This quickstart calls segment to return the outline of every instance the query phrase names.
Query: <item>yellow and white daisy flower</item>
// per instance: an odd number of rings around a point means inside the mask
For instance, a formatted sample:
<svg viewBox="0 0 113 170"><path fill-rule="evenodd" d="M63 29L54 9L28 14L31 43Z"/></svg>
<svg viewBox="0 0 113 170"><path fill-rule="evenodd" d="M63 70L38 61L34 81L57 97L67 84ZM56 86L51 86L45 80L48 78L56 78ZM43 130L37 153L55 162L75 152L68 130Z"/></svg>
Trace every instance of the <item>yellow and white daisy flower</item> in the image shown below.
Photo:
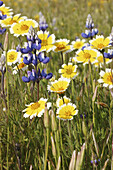
<svg viewBox="0 0 113 170"><path fill-rule="evenodd" d="M30 117L31 120L32 118L38 116L36 117L41 117L43 114L45 109L45 105L47 103L47 109L48 107L48 110L51 106L51 104L49 101L48 104L47 101L47 99L41 98L40 99L38 102L34 103L33 102L28 105L25 105L28 107L21 112L25 112L24 116L25 118Z"/></svg>
<svg viewBox="0 0 113 170"><path fill-rule="evenodd" d="M13 13L14 12L10 12L13 10L8 7L7 6L6 8L4 3L1 7L0 5L0 11L2 14L3 15L11 16Z"/></svg>
<svg viewBox="0 0 113 170"><path fill-rule="evenodd" d="M44 32L41 30L37 32L38 37L41 41L41 47L40 52L43 51L49 52L55 48L55 46L53 45L55 41L55 36L56 35L52 34L50 36L48 31L44 31Z"/></svg>
<svg viewBox="0 0 113 170"><path fill-rule="evenodd" d="M21 35L23 35L21 36L27 35L30 27L32 26L34 28L38 27L38 24L35 20L29 19L25 20L22 20L17 23L13 23L10 29L11 34L15 34L13 35L17 37Z"/></svg>
<svg viewBox="0 0 113 170"><path fill-rule="evenodd" d="M72 120L74 115L77 115L78 111L77 109L76 111L76 105L71 103L67 103L69 104L65 104L58 108L57 111L56 116L57 114L57 118L65 120Z"/></svg>
<svg viewBox="0 0 113 170"><path fill-rule="evenodd" d="M65 92L69 85L70 81L70 79L68 79L61 77L63 78L58 78L60 79L53 81L55 82L51 82L51 85L48 85L47 88L49 91L59 93L57 94L61 94Z"/></svg>
<svg viewBox="0 0 113 170"><path fill-rule="evenodd" d="M18 69L19 70L25 71L28 67L25 63L24 65L23 58L21 58L20 63L16 66L13 68L13 74L17 74L18 73Z"/></svg>
<svg viewBox="0 0 113 170"><path fill-rule="evenodd" d="M74 61L79 63L83 63L83 65L90 63L89 62L93 64L93 63L97 62L97 58L99 54L97 50L95 49L90 48L92 47L86 47L88 48L84 48L84 50L79 50L76 52L77 56L73 58Z"/></svg>
<svg viewBox="0 0 113 170"><path fill-rule="evenodd" d="M99 83L103 83L104 88L105 87L108 87L109 85L109 89L112 89L113 87L113 70L106 68L105 72L101 70L100 75L100 76L103 78L99 79L98 80Z"/></svg>
<svg viewBox="0 0 113 170"><path fill-rule="evenodd" d="M0 23L2 27L8 27L12 25L14 23L18 23L19 21L27 19L27 17L23 16L24 17L20 17L21 14L15 14L17 15L7 17L6 19L2 20L0 20Z"/></svg>
<svg viewBox="0 0 113 170"><path fill-rule="evenodd" d="M74 79L78 74L76 71L77 67L77 65L72 65L72 63L68 63L68 65L64 64L62 66L63 69L59 69L59 73L63 74L62 75L62 77L70 79Z"/></svg>
<svg viewBox="0 0 113 170"><path fill-rule="evenodd" d="M72 99L65 97L67 96L63 96L63 98L58 98L56 102L57 107L59 107L63 105L64 104L68 104L71 100Z"/></svg>
<svg viewBox="0 0 113 170"><path fill-rule="evenodd" d="M10 65L14 64L18 62L20 62L21 56L21 52L16 52L18 51L11 49L13 50L9 50L7 53L7 64Z"/></svg>
<svg viewBox="0 0 113 170"><path fill-rule="evenodd" d="M111 37L110 36L106 38L105 39L103 35L96 35L96 38L93 38L93 40L90 40L90 44L96 49L101 50L105 48L111 46L109 45L111 41Z"/></svg>
<svg viewBox="0 0 113 170"><path fill-rule="evenodd" d="M77 49L75 50L80 49L85 45L85 39L80 40L80 39L75 40L77 41L73 41L71 42L73 49Z"/></svg>
<svg viewBox="0 0 113 170"><path fill-rule="evenodd" d="M97 62L93 64L96 66L94 67L99 67L97 66L103 67L101 66L105 64L104 63L103 56L100 52L100 54L97 58ZM111 62L113 60L106 58L104 58L105 60L106 65L107 64Z"/></svg>
<svg viewBox="0 0 113 170"><path fill-rule="evenodd" d="M70 41L71 40L64 39L60 39L56 41L55 40L54 46L55 44L55 48L54 51L57 52L66 52L64 53L71 51L72 49L72 45L68 45Z"/></svg>

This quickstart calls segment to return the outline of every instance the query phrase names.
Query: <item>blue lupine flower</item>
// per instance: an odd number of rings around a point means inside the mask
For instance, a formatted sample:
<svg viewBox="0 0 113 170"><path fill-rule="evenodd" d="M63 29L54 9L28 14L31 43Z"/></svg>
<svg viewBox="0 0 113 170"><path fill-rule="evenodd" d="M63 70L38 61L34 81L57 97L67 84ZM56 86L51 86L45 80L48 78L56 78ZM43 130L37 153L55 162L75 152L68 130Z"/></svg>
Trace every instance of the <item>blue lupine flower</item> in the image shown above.
<svg viewBox="0 0 113 170"><path fill-rule="evenodd" d="M3 1L0 1L0 6L4 5L3 4Z"/></svg>
<svg viewBox="0 0 113 170"><path fill-rule="evenodd" d="M46 20L45 18L41 13L39 21L39 26L40 30L45 31L48 27L48 23L47 25Z"/></svg>
<svg viewBox="0 0 113 170"><path fill-rule="evenodd" d="M43 69L41 74L42 76L42 78L49 79L51 79L53 75L52 73L47 74L46 71L46 69Z"/></svg>
<svg viewBox="0 0 113 170"><path fill-rule="evenodd" d="M23 59L24 64L28 65L32 63L33 55L32 53L29 53L27 57L26 55Z"/></svg>
<svg viewBox="0 0 113 170"><path fill-rule="evenodd" d="M22 78L23 81L26 82L30 82L30 79L31 71L27 71L28 77L24 76Z"/></svg>
<svg viewBox="0 0 113 170"><path fill-rule="evenodd" d="M35 70L33 68L30 76L30 81L35 81L39 78L38 77Z"/></svg>
<svg viewBox="0 0 113 170"><path fill-rule="evenodd" d="M51 79L53 76L52 72L51 74L50 72L48 75L47 73L46 79Z"/></svg>
<svg viewBox="0 0 113 170"><path fill-rule="evenodd" d="M113 57L113 49L108 49L108 53L104 52L104 57L107 58L112 59Z"/></svg>
<svg viewBox="0 0 113 170"><path fill-rule="evenodd" d="M32 42L29 41L26 46L26 48L22 48L20 49L21 53L26 54L30 52L32 52L33 48L33 46Z"/></svg>
<svg viewBox="0 0 113 170"><path fill-rule="evenodd" d="M36 66L38 64L37 57L34 53L33 56L33 58L32 63Z"/></svg>
<svg viewBox="0 0 113 170"><path fill-rule="evenodd" d="M81 33L81 36L84 38L88 38L92 36L90 35L92 35L90 30L85 30L85 33Z"/></svg>
<svg viewBox="0 0 113 170"><path fill-rule="evenodd" d="M0 34L4 34L6 30L6 28L2 28L4 29L0 28Z"/></svg>
<svg viewBox="0 0 113 170"><path fill-rule="evenodd" d="M86 28L91 29L94 27L94 23L92 18L90 14L88 14L86 22Z"/></svg>
<svg viewBox="0 0 113 170"><path fill-rule="evenodd" d="M3 15L1 11L0 12L0 20L4 20L7 16L8 15Z"/></svg>
<svg viewBox="0 0 113 170"><path fill-rule="evenodd" d="M50 58L46 56L45 57L43 52L42 52L38 54L38 57L39 61L43 63L43 64L47 64L50 60Z"/></svg>

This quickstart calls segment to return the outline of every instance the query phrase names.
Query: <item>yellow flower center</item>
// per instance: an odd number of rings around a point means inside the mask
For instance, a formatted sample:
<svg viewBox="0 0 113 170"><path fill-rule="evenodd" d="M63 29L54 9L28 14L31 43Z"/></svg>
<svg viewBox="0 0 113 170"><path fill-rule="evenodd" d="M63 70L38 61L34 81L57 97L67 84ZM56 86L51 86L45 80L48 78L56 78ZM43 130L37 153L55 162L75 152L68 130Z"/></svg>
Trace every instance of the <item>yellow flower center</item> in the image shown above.
<svg viewBox="0 0 113 170"><path fill-rule="evenodd" d="M113 76L112 75L108 75L106 79L108 82L112 82L113 84Z"/></svg>
<svg viewBox="0 0 113 170"><path fill-rule="evenodd" d="M75 44L75 48L79 48L78 49L81 47L82 43L81 42L77 42L79 43Z"/></svg>
<svg viewBox="0 0 113 170"><path fill-rule="evenodd" d="M25 31L26 30L29 28L27 25L23 24L22 26L21 24L21 30Z"/></svg>
<svg viewBox="0 0 113 170"><path fill-rule="evenodd" d="M97 48L100 49L104 48L104 45L101 43L97 45Z"/></svg>
<svg viewBox="0 0 113 170"><path fill-rule="evenodd" d="M17 23L17 21L12 19L11 18L10 24Z"/></svg>
<svg viewBox="0 0 113 170"><path fill-rule="evenodd" d="M63 91L65 89L63 87L59 87L58 90L59 91Z"/></svg>
<svg viewBox="0 0 113 170"><path fill-rule="evenodd" d="M65 48L65 45L64 44L60 44L56 47L60 50L61 50Z"/></svg>
<svg viewBox="0 0 113 170"><path fill-rule="evenodd" d="M3 16L5 14L4 11L0 10L0 11L2 14Z"/></svg>
<svg viewBox="0 0 113 170"><path fill-rule="evenodd" d="M66 71L67 74L71 74L73 72L72 69L73 68L67 68Z"/></svg>
<svg viewBox="0 0 113 170"><path fill-rule="evenodd" d="M21 69L26 66L25 65L24 63L20 63L18 66L18 69Z"/></svg>
<svg viewBox="0 0 113 170"><path fill-rule="evenodd" d="M44 46L48 45L47 42L47 40L42 40L42 41L41 45Z"/></svg>
<svg viewBox="0 0 113 170"><path fill-rule="evenodd" d="M65 114L65 116L71 116L71 111L66 111Z"/></svg>
<svg viewBox="0 0 113 170"><path fill-rule="evenodd" d="M91 55L88 53L84 53L84 58L89 59L91 58Z"/></svg>
<svg viewBox="0 0 113 170"><path fill-rule="evenodd" d="M37 102L33 104L32 103L31 108L33 110L38 109L40 106L41 105Z"/></svg>
<svg viewBox="0 0 113 170"><path fill-rule="evenodd" d="M9 60L14 60L15 58L16 57L12 54L9 55Z"/></svg>

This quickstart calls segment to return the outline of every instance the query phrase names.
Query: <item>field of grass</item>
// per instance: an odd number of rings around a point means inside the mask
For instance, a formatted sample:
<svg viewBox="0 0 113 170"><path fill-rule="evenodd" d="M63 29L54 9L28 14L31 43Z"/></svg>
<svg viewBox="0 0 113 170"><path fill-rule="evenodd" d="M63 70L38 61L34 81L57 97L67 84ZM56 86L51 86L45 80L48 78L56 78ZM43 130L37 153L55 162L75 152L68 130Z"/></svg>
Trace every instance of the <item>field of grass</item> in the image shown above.
<svg viewBox="0 0 113 170"><path fill-rule="evenodd" d="M103 61L97 67L89 60L87 64L83 65L84 64L74 60L78 57L77 49L74 49L66 53L63 51L59 52L55 52L52 49L50 52L44 51L44 54L51 59L47 64L40 63L35 65L29 64L26 71L19 70L17 74L13 74L14 65L18 67L18 63L10 65L8 63L8 50L15 49L19 44L22 48L25 42L27 42L26 35L17 37L10 33L11 24L3 35L1 33L0 43L2 43L2 47L0 47L0 87L1 85L0 98L0 170L39 170L95 170L108 170L113 169L113 88L108 88L113 86L113 52L108 64L103 56L104 52L108 53L108 49L113 49L113 42L110 47L107 45L101 49L97 49L96 53L102 55ZM69 44L72 45L71 42L77 40L77 38L84 39L81 35L86 29L86 21L88 14L91 14L95 26L98 30L98 35L103 35L106 39L111 33L113 22L113 18L112 14L113 8L113 0L57 0L25 0L3 0L5 6L13 9L13 15L21 13L21 15L39 22L41 13L45 18L48 25L47 31L51 34L55 34L55 40L64 39L70 40ZM63 69L62 64L74 63L72 64L77 66L76 72L79 74L74 79L70 79L69 85L64 93L50 92L47 87L53 82L61 77L61 73L59 73L59 69ZM36 116L31 119L29 117L25 118L22 111L32 102L38 102L41 98L48 99L48 102L51 102L51 107L47 109L47 104L44 105L44 112L41 117ZM37 70L46 68L47 73L52 73L54 78L50 79L45 78L39 81L31 81L27 83L22 81L22 77L27 75L27 71L33 69L33 67L38 75ZM63 98L65 96L70 99L70 103L76 105L77 114L70 116L71 120L68 117L68 112L65 118L61 116L57 117L59 109L68 105ZM100 74L101 71L106 72L106 68L111 69L105 83L109 85L104 87L98 80L102 78ZM64 105L60 106L56 102L60 97ZM2 56L4 50L5 52L5 64L2 63ZM90 37L85 39L88 44L93 37ZM40 28L35 28L35 34L39 29ZM30 52L36 54L37 50ZM21 58L25 57L21 52ZM0 21L1 28L2 28L1 19Z"/></svg>

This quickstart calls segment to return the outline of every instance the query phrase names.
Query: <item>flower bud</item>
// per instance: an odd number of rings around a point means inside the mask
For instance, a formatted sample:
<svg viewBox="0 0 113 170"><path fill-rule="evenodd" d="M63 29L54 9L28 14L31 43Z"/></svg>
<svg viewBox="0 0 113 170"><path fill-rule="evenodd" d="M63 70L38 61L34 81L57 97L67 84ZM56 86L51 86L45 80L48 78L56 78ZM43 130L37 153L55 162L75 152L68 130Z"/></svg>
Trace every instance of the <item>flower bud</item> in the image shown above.
<svg viewBox="0 0 113 170"><path fill-rule="evenodd" d="M8 47L8 32L6 32L6 34L4 42L4 51L7 51Z"/></svg>
<svg viewBox="0 0 113 170"><path fill-rule="evenodd" d="M44 119L44 124L45 128L48 128L49 126L49 117L47 108L47 104L45 104Z"/></svg>

